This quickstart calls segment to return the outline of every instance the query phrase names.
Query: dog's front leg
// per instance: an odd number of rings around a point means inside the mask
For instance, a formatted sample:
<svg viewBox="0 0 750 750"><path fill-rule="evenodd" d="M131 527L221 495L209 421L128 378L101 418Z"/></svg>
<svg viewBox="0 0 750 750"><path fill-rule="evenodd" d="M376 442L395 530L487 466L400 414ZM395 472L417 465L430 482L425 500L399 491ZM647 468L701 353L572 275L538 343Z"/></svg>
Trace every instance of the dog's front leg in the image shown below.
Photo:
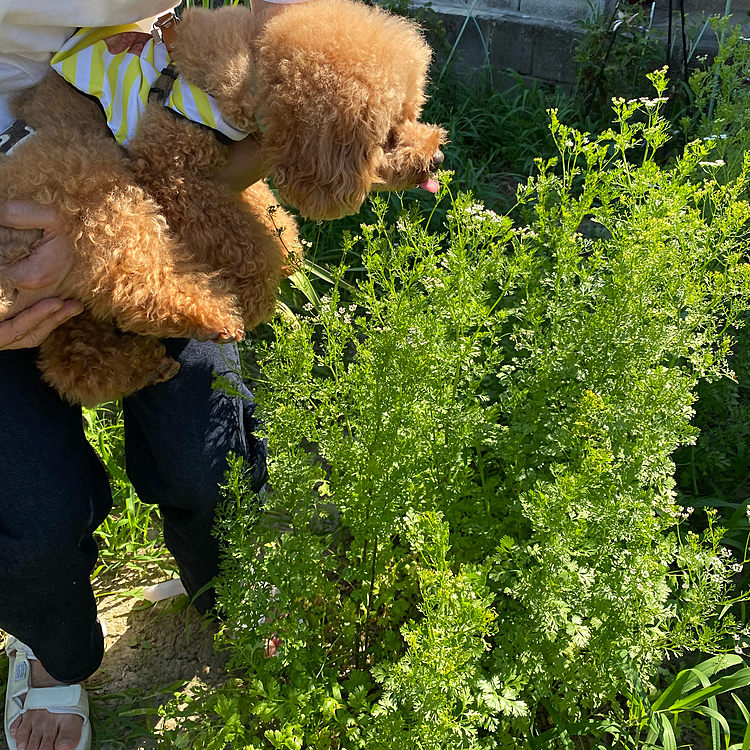
<svg viewBox="0 0 750 750"><path fill-rule="evenodd" d="M177 268L163 267L147 269L142 275L127 270L117 277L109 308L118 326L124 331L151 336L192 338L202 341L213 340L223 343L238 341L245 336L243 321L237 310L236 298L227 292L215 275L207 272L181 272Z"/></svg>

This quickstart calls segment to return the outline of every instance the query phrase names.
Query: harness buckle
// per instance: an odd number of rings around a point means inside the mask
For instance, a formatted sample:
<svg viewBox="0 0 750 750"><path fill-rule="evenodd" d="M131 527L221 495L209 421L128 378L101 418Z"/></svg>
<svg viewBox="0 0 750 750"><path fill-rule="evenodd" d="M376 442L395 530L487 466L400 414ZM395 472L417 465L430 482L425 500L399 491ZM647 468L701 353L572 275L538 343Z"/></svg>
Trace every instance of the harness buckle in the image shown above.
<svg viewBox="0 0 750 750"><path fill-rule="evenodd" d="M150 102L154 101L165 104L168 99L175 81L179 74L175 65L170 63L167 67L163 69L154 84L149 90L148 101Z"/></svg>
<svg viewBox="0 0 750 750"><path fill-rule="evenodd" d="M164 43L167 49L167 51L171 56L172 48L172 43L177 22L177 18L173 12L168 12L157 18L153 25L151 32L152 36L156 43Z"/></svg>

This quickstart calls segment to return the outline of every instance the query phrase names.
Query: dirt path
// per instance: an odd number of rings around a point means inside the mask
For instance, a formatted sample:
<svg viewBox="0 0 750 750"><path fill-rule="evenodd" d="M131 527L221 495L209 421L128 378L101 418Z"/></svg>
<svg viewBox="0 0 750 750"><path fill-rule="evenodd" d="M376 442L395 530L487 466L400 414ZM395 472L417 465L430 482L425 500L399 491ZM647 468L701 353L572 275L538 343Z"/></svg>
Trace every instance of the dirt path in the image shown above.
<svg viewBox="0 0 750 750"><path fill-rule="evenodd" d="M216 625L205 622L188 604L185 596L145 608L142 600L120 594L108 594L99 599L99 615L109 632L105 640L106 651L101 668L88 680L87 687L91 699L94 733L93 750L152 750L157 744L146 736L146 725L154 726L160 718L151 712L171 697L175 689L164 691L167 687L179 681L198 682L215 685L225 681L226 654L214 652L213 643ZM0 750L8 750L4 738L0 737ZM4 676L8 666L2 665L0 672ZM125 712L135 712L131 717Z"/></svg>

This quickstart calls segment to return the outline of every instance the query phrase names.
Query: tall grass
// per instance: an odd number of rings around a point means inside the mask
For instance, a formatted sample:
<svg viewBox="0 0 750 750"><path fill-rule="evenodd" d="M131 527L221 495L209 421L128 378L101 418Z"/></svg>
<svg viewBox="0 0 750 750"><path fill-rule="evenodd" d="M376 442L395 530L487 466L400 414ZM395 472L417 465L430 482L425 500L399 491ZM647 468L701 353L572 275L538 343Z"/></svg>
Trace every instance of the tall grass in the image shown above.
<svg viewBox="0 0 750 750"><path fill-rule="evenodd" d="M124 429L122 411L118 404L108 404L96 409L84 409L84 424L87 438L99 455L109 476L113 500L113 510L96 532L99 548L99 561L93 575L99 579L98 591L105 592L111 590L115 574L126 579L134 578L138 582L153 577L169 577L174 571L174 564L162 541L160 531L161 522L158 506L142 503L125 473L124 446Z"/></svg>

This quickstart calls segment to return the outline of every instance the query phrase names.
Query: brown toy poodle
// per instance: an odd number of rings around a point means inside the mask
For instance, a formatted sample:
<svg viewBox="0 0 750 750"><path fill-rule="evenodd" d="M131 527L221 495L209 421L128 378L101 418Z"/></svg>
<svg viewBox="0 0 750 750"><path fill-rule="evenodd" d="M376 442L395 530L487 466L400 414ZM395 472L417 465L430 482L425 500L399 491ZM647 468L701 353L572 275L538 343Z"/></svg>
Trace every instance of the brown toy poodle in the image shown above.
<svg viewBox="0 0 750 750"><path fill-rule="evenodd" d="M300 252L295 222L283 209L269 210L276 202L266 183L257 183L240 194L231 193L215 177L227 161L228 149L210 129L181 118L157 102L148 102L126 151L112 138L100 105L81 95L54 73L14 102L14 115L37 131L0 159L0 200L28 200L57 207L79 259L60 296L81 300L85 311L53 332L40 347L39 365L45 379L70 401L91 405L122 396L175 375L178 365L166 357L160 337L188 337L232 342L274 313L277 285ZM398 190L418 186L436 190L430 171L441 162L445 131L419 122L431 52L413 23L351 0L315 0L288 7L267 22L238 5L211 11L191 8L177 27L170 55L180 76L213 96L223 118L241 131L262 134L264 156L282 201L297 207L304 216L328 220L358 211L370 190ZM1 271L32 251L39 233L0 228L0 319L13 314L13 280Z"/></svg>

